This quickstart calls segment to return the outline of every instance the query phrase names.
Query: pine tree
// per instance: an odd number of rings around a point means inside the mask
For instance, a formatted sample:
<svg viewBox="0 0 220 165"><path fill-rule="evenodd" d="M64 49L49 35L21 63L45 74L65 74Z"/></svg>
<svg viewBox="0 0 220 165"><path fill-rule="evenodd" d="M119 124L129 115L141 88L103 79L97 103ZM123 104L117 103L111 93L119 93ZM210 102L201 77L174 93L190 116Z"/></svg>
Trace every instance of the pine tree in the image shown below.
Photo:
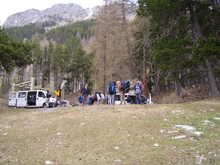
<svg viewBox="0 0 220 165"><path fill-rule="evenodd" d="M204 1L196 0L197 1L191 0L179 0L175 1L167 0L139 0L139 6L138 15L145 17L149 17L151 20L151 35L153 42L152 46L156 62L160 62L159 68L165 72L169 67L169 72L179 72L177 77L182 77L182 75L186 73L185 69L192 71L192 64L199 66L204 65L206 69L207 76L209 80L209 90L211 96L219 96L219 92L217 87L215 74L213 70L213 59L217 60L218 52L213 52L212 49L207 49L207 47L215 49L213 50L219 49L218 45L211 43L209 37L214 38L215 41L219 40L219 28L218 28L220 17L219 3L217 1L203 0ZM172 68L171 66L175 66L173 59L174 58L176 63L181 65L177 66L179 67L184 66L183 70L175 68L177 67ZM185 66L180 64L185 63L185 62L189 64L186 68ZM192 42L191 46L188 44L184 44L184 40L188 43ZM178 43L182 43L181 45L177 45ZM172 54L173 58L169 58ZM184 51L188 48L187 52ZM183 56L184 59L179 57ZM203 44L205 40L206 44ZM203 49L206 49L204 53ZM167 63L167 67L163 67L166 65ZM202 47L205 46L206 48Z"/></svg>

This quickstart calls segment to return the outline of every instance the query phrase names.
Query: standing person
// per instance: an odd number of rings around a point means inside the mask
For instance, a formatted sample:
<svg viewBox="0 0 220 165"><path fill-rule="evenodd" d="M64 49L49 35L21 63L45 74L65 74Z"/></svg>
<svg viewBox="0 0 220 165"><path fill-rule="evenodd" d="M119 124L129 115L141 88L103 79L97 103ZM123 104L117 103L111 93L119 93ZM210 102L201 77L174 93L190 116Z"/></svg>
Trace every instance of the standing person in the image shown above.
<svg viewBox="0 0 220 165"><path fill-rule="evenodd" d="M101 93L99 92L95 92L95 93L97 104L100 104L101 100Z"/></svg>
<svg viewBox="0 0 220 165"><path fill-rule="evenodd" d="M108 98L110 99L109 104L115 104L115 99L116 89L116 85L114 81L109 84L109 88L108 92L110 97Z"/></svg>
<svg viewBox="0 0 220 165"><path fill-rule="evenodd" d="M101 100L101 104L105 104L105 95L102 93L100 93Z"/></svg>
<svg viewBox="0 0 220 165"><path fill-rule="evenodd" d="M62 91L63 90L59 89L54 92L57 100L57 104L61 104L61 95Z"/></svg>
<svg viewBox="0 0 220 165"><path fill-rule="evenodd" d="M123 81L121 82L120 91L120 98L121 104L125 104L125 91L126 85L125 81Z"/></svg>
<svg viewBox="0 0 220 165"><path fill-rule="evenodd" d="M136 99L136 104L141 104L141 95L142 91L141 82L139 81L137 81L135 85L135 89Z"/></svg>
<svg viewBox="0 0 220 165"><path fill-rule="evenodd" d="M95 96L89 96L88 101L88 105L93 105L95 101Z"/></svg>
<svg viewBox="0 0 220 165"><path fill-rule="evenodd" d="M120 93L121 83L120 81L116 81L116 94L119 93Z"/></svg>
<svg viewBox="0 0 220 165"><path fill-rule="evenodd" d="M84 88L81 89L81 93L83 97L83 104L86 104L87 102L88 96L90 93L89 88L88 90L88 85L86 84Z"/></svg>

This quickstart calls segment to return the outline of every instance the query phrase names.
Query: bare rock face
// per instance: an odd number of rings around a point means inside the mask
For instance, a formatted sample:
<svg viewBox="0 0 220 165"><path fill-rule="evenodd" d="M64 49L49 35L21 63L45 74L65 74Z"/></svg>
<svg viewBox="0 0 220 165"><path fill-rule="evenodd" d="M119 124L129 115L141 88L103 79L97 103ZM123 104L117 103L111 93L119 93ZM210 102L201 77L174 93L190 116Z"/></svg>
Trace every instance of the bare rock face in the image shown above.
<svg viewBox="0 0 220 165"><path fill-rule="evenodd" d="M39 23L52 22L56 25L54 26L59 26L72 23L78 21L90 18L93 15L87 10L89 9L84 9L80 6L76 4L56 4L50 8L43 10L30 9L23 12L17 13L8 17L4 24L4 27L7 28L11 27L22 26L33 23Z"/></svg>
<svg viewBox="0 0 220 165"><path fill-rule="evenodd" d="M24 26L24 25L37 22L37 20L39 20L41 16L41 11L34 9L29 9L31 10L27 10L27 11L15 14L12 15L8 17L4 24L4 27L9 27L20 26Z"/></svg>

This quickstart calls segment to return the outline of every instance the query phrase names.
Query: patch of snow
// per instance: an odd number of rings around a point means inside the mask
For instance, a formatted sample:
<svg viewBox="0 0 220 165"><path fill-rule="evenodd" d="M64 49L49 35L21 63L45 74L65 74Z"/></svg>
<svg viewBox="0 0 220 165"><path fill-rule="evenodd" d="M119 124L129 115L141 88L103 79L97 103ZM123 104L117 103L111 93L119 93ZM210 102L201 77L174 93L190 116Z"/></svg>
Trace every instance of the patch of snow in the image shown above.
<svg viewBox="0 0 220 165"><path fill-rule="evenodd" d="M215 157L217 157L217 154L214 152L210 152L207 154L212 155Z"/></svg>
<svg viewBox="0 0 220 165"><path fill-rule="evenodd" d="M183 131L192 132L196 130L196 128L195 127L187 125L177 125L174 127L179 128L185 130Z"/></svg>
<svg viewBox="0 0 220 165"><path fill-rule="evenodd" d="M211 122L212 124L212 122L208 120L204 120L203 122L202 120L202 125L209 125Z"/></svg>
<svg viewBox="0 0 220 165"><path fill-rule="evenodd" d="M86 124L84 123L79 124L82 126L83 126Z"/></svg>
<svg viewBox="0 0 220 165"><path fill-rule="evenodd" d="M88 11L88 16L83 19L86 20L92 18L92 17L94 14L93 10L91 9L86 10Z"/></svg>
<svg viewBox="0 0 220 165"><path fill-rule="evenodd" d="M220 118L218 117L216 117L212 119L216 120L220 120Z"/></svg>
<svg viewBox="0 0 220 165"><path fill-rule="evenodd" d="M119 150L119 147L117 146L114 147L115 150Z"/></svg>
<svg viewBox="0 0 220 165"><path fill-rule="evenodd" d="M6 124L5 129L10 129L12 127L8 125L7 126Z"/></svg>
<svg viewBox="0 0 220 165"><path fill-rule="evenodd" d="M9 134L7 133L3 133L3 136L7 136Z"/></svg>
<svg viewBox="0 0 220 165"><path fill-rule="evenodd" d="M59 132L58 131L57 136L60 136L62 134Z"/></svg>
<svg viewBox="0 0 220 165"><path fill-rule="evenodd" d="M53 162L48 160L44 162L46 163L44 164L49 165L53 165L55 163Z"/></svg>
<svg viewBox="0 0 220 165"><path fill-rule="evenodd" d="M171 138L173 139L182 139L186 138L186 135L181 135L177 136Z"/></svg>
<svg viewBox="0 0 220 165"><path fill-rule="evenodd" d="M176 148L176 146L174 146L171 148L175 150Z"/></svg>
<svg viewBox="0 0 220 165"><path fill-rule="evenodd" d="M167 133L169 134L178 133L178 131L174 130L176 131L168 131Z"/></svg>
<svg viewBox="0 0 220 165"><path fill-rule="evenodd" d="M119 159L117 159L113 161L117 162L121 162L121 160Z"/></svg>
<svg viewBox="0 0 220 165"><path fill-rule="evenodd" d="M202 132L196 131L196 128L192 126L186 125L176 125L175 127L183 130L187 133L189 133L196 136L200 136L204 133Z"/></svg>
<svg viewBox="0 0 220 165"><path fill-rule="evenodd" d="M171 112L174 114L178 114L176 113L180 114L184 114L184 111L182 110L175 110Z"/></svg>
<svg viewBox="0 0 220 165"><path fill-rule="evenodd" d="M205 126L209 126L209 125L213 127L215 126L215 123L212 122L208 120L204 120L203 122L202 120L202 125Z"/></svg>
<svg viewBox="0 0 220 165"><path fill-rule="evenodd" d="M154 147L158 147L161 146L157 143L156 143L152 146Z"/></svg>
<svg viewBox="0 0 220 165"><path fill-rule="evenodd" d="M196 160L195 164L200 165L201 165L204 160L206 160L208 159L203 156L205 155L200 155L202 156L196 156Z"/></svg>
<svg viewBox="0 0 220 165"><path fill-rule="evenodd" d="M203 135L203 132L195 131L193 133L192 131L193 135L199 136Z"/></svg>
<svg viewBox="0 0 220 165"><path fill-rule="evenodd" d="M208 123L206 124L212 123L212 122L208 120L205 120L201 122L206 123Z"/></svg>

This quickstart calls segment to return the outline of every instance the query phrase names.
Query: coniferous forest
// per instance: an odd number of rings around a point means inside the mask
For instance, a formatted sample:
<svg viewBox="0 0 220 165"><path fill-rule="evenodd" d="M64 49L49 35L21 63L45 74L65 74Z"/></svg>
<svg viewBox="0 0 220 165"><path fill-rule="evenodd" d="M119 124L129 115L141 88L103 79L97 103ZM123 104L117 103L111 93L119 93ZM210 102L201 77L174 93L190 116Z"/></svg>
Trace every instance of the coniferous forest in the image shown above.
<svg viewBox="0 0 220 165"><path fill-rule="evenodd" d="M0 35L0 68L1 76L0 80L1 90L1 95L4 96L11 88L12 84L30 80L30 77L34 77L35 86L56 90L63 80L67 80L66 93L73 94L79 92L80 88L86 84L94 91L100 91L105 93L106 87L109 82L113 80L126 80L139 79L144 83L145 94L152 93L154 97L166 94L175 93L177 96L182 98L191 96L195 94L188 91L195 91L200 93L200 98L213 97L220 97L220 2L217 0L140 0L137 3L130 0L119 0L117 1L105 1L105 5L101 8L94 19L81 21L71 24L59 27L53 27L53 22L47 22L43 24L32 24L21 27L1 28Z"/></svg>

